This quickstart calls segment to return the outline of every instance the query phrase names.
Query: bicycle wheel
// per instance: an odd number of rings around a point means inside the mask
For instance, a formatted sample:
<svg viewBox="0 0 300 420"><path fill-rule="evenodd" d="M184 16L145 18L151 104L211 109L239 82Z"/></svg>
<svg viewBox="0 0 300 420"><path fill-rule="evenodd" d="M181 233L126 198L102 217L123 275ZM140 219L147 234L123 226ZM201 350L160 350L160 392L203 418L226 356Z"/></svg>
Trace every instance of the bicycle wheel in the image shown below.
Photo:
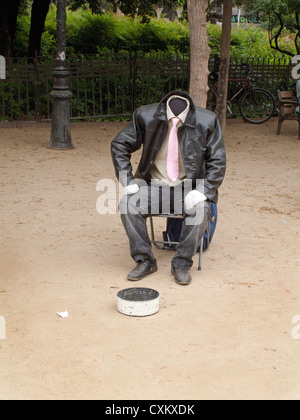
<svg viewBox="0 0 300 420"><path fill-rule="evenodd" d="M269 120L272 116L274 112L275 108L275 103L273 97L270 92L264 89L260 88L254 88L245 93L242 97L239 104L240 112L243 118L248 122L254 124L260 124L265 122Z"/></svg>

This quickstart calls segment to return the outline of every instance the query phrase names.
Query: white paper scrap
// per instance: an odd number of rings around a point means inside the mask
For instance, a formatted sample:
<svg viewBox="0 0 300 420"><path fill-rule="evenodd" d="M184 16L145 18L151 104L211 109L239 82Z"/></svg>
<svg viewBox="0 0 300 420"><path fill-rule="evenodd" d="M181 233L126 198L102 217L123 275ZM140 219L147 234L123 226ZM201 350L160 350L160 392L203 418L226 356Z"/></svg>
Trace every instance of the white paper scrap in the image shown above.
<svg viewBox="0 0 300 420"><path fill-rule="evenodd" d="M2 316L0 316L0 339L6 339L6 325L5 318Z"/></svg>
<svg viewBox="0 0 300 420"><path fill-rule="evenodd" d="M64 311L66 312L57 312L57 315L63 318L64 318L68 317L69 313L68 315L68 311Z"/></svg>

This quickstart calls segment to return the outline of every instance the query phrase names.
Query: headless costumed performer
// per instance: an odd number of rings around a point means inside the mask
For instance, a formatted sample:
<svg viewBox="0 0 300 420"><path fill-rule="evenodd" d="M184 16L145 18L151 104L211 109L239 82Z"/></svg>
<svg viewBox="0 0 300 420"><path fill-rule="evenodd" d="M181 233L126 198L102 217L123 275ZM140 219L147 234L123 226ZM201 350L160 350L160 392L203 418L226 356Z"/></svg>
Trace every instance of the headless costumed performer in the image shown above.
<svg viewBox="0 0 300 420"><path fill-rule="evenodd" d="M224 143L219 124L215 114L207 110L195 106L191 97L184 92L174 91L165 96L160 103L145 105L135 110L131 123L120 132L112 142L111 147L112 158L116 174L120 182L125 188L125 193L120 202L119 208L123 224L129 240L131 256L137 265L128 275L129 280L139 280L157 270L157 263L152 251L145 219L151 214L172 213L185 215L176 255L172 259L171 270L177 284L186 285L191 282L190 269L193 263L193 257L196 253L209 221L211 202L218 202L218 189L224 179L226 162ZM142 154L135 175L132 174L131 155L142 147Z"/></svg>

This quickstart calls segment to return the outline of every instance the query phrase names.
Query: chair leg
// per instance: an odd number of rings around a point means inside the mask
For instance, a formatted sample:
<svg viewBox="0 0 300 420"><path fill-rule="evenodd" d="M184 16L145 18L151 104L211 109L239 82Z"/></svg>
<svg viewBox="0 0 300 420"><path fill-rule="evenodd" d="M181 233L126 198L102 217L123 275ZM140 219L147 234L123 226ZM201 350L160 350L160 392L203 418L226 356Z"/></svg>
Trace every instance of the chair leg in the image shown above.
<svg viewBox="0 0 300 420"><path fill-rule="evenodd" d="M151 236L152 241L155 241L154 232L153 220L151 214L149 217L150 222Z"/></svg>
<svg viewBox="0 0 300 420"><path fill-rule="evenodd" d="M298 140L300 140L300 114L298 117Z"/></svg>
<svg viewBox="0 0 300 420"><path fill-rule="evenodd" d="M283 120L279 117L277 131L277 135L280 135L281 131L281 128Z"/></svg>
<svg viewBox="0 0 300 420"><path fill-rule="evenodd" d="M209 247L210 243L210 222L209 222L206 230L207 242L206 251Z"/></svg>
<svg viewBox="0 0 300 420"><path fill-rule="evenodd" d="M199 271L201 271L202 266L202 262L203 246L203 238L202 236L201 240L199 252L198 268Z"/></svg>
<svg viewBox="0 0 300 420"><path fill-rule="evenodd" d="M159 241L155 240L155 236L153 219L151 215L149 216L150 224L151 237L151 241L155 246L156 248L163 249L170 249L165 245L165 241ZM204 238L204 234L202 238L201 238L199 250L198 270L201 271L202 267L202 258L203 250ZM209 246L209 225L206 230L207 238L207 249ZM178 244L178 242L174 242L168 241L168 244ZM162 244L161 246L158 244Z"/></svg>

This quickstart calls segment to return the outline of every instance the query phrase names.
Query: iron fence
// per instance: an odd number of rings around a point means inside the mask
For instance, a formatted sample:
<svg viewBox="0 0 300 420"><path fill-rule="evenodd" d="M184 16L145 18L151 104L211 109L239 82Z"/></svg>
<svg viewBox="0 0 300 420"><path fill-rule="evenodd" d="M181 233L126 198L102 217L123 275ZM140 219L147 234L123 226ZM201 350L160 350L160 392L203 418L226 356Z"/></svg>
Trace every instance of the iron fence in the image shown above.
<svg viewBox="0 0 300 420"><path fill-rule="evenodd" d="M70 106L72 119L84 119L120 117L129 117L135 108L144 104L157 102L167 93L172 90L181 90L188 91L189 81L189 56L162 53L142 54L125 54L110 54L84 57L80 56L70 59L67 64L69 75L69 87L73 95ZM52 101L50 95L53 83L54 60L18 58L7 61L6 74L6 79L0 80L0 120L31 120L42 121L51 119L51 113ZM291 77L291 64L289 60L249 60L252 70L252 78L255 85L266 88L276 95L276 90L290 88L293 81ZM244 73L243 63L231 63L230 70L230 77L241 77ZM212 71L218 63L216 57L211 57L209 66Z"/></svg>

